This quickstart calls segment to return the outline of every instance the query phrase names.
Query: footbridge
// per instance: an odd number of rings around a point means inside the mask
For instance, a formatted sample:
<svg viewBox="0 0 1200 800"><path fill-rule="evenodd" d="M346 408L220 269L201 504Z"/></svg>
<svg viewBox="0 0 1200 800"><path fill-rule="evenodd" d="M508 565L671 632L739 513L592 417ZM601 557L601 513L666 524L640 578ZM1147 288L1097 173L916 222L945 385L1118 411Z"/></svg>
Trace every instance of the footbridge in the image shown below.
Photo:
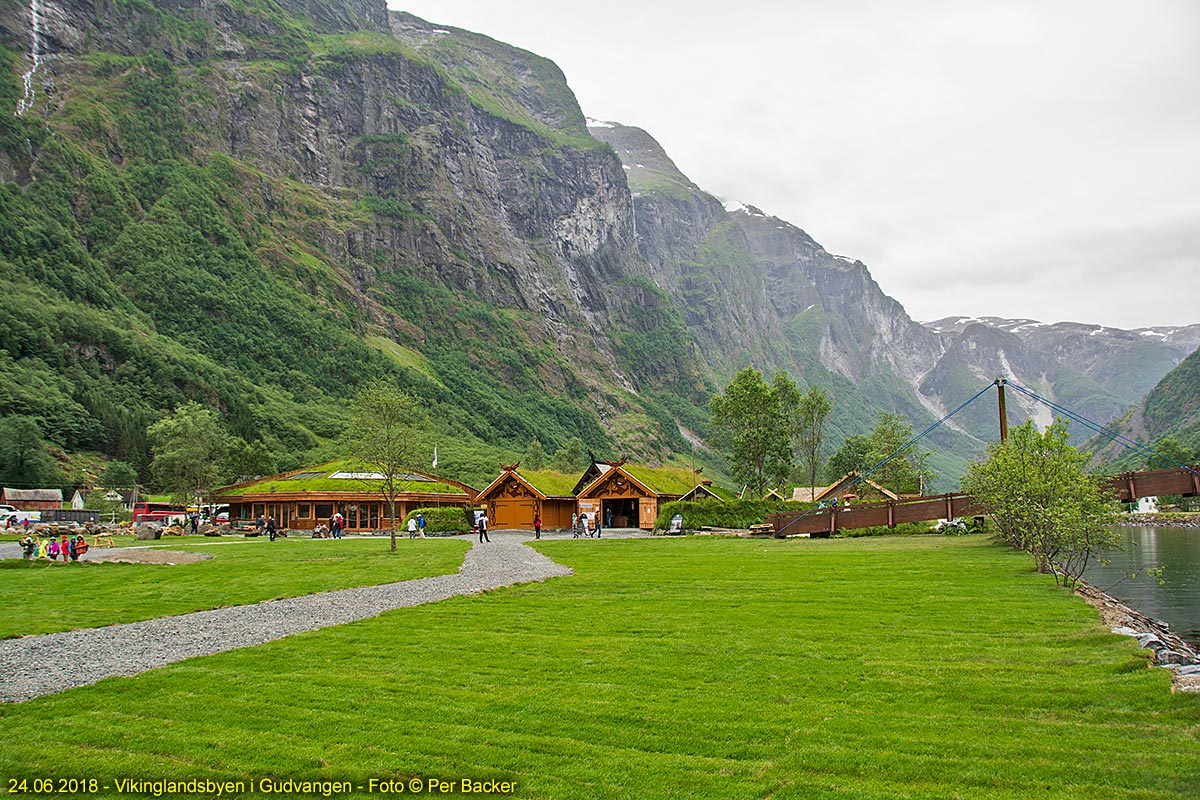
<svg viewBox="0 0 1200 800"><path fill-rule="evenodd" d="M865 471L842 489L841 494L853 492L855 487L887 463L910 449L940 426L993 388L997 389L1001 442L1007 438L1007 419L1004 390L1008 387L1047 405L1058 415L1072 420L1156 462L1168 464L1166 469L1122 473L1105 479L1112 496L1122 502L1163 495L1200 496L1200 466L1179 463L1061 406L1009 380L998 378L964 403L876 465ZM902 497L894 500L859 503L771 515L767 521L772 524L777 538L802 535L817 537L827 536L840 530L884 526L892 528L899 524L980 515L983 511L970 496L961 492L931 496Z"/></svg>

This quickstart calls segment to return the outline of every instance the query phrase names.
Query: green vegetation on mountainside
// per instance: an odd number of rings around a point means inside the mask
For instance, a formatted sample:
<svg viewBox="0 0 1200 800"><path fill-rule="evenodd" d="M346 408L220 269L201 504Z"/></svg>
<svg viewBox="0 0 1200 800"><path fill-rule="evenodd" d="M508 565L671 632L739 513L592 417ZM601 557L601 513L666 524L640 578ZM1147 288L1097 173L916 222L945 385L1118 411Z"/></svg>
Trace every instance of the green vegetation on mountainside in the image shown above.
<svg viewBox="0 0 1200 800"><path fill-rule="evenodd" d="M1200 452L1200 349L1191 354L1157 384L1140 404L1108 427L1139 443L1153 448L1164 439L1170 441L1174 449L1180 449L1184 452ZM1107 469L1111 471L1136 470L1148 467L1146 456L1112 443L1106 438L1096 437L1089 444ZM1169 468L1170 463L1154 463L1152 468Z"/></svg>
<svg viewBox="0 0 1200 800"><path fill-rule="evenodd" d="M456 206L449 177L428 170L449 137L469 138L468 124L455 115L473 106L542 138L542 157L561 160L570 149L608 150L587 136L577 104L553 63L524 53L524 73L485 84L462 84L471 64L503 65L505 47L482 37L442 45L437 54L467 53L456 70L383 33L314 34L309 20L291 17L276 6L245 2L232 11L250 22L237 30L248 51L233 73L219 59L204 59L219 36L212 24L138 2L107 9L105 36L156 46L141 55L107 53L99 35L89 51L61 61L58 94L45 114L0 114L0 171L13 179L0 187L0 285L7 298L0 317L0 417L31 416L51 443L69 453L90 451L129 462L148 478L147 425L188 399L218 410L232 434L265 443L285 470L338 455L331 444L345 425L348 398L368 380L386 379L430 404L445 474L482 486L534 437L553 451L576 436L600 454L615 456L623 425L645 458L664 457L685 447L674 420L702 430L705 387L688 365L691 345L668 300L652 285L618 284L616 299L627 314L608 335L621 366L647 391L637 396L613 383L599 394L584 376L606 362L589 338L580 337L573 353L547 335L540 314L501 304L474 286L504 243L465 205ZM335 82L358 80L354 67L365 63L390 65L391 74L421 73L447 103L437 123L406 132L363 135L348 143L349 187L306 184L287 166L263 163L264 153L220 139L231 91L242 102L255 102L297 82L303 69ZM428 270L402 248L363 253L354 268L340 251L359 231L389 229L397 243L441 240L454 254L444 273ZM14 108L22 93L23 56L0 49L0 108ZM428 111L426 98L389 97L398 112ZM615 430L603 425L596 408L606 405L623 412ZM549 97L542 118L527 109Z"/></svg>

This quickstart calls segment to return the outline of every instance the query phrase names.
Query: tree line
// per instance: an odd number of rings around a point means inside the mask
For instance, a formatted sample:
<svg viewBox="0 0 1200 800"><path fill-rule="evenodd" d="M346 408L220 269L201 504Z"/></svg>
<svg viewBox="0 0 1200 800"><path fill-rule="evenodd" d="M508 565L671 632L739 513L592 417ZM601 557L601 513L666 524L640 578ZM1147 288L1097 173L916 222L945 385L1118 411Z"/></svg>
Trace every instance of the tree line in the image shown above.
<svg viewBox="0 0 1200 800"><path fill-rule="evenodd" d="M802 391L785 371L776 372L769 384L758 370L748 367L737 373L727 387L710 401L715 444L724 452L734 476L744 484L752 497L763 497L769 489L785 489L790 485L819 486L819 479L828 484L853 471L862 474L892 455L896 456L870 474L872 480L897 494L920 493L933 474L928 467L928 452L913 448L894 455L913 438L913 427L899 415L882 412L872 433L866 436L852 435L846 438L838 450L825 461L825 446L833 402L819 384Z"/></svg>

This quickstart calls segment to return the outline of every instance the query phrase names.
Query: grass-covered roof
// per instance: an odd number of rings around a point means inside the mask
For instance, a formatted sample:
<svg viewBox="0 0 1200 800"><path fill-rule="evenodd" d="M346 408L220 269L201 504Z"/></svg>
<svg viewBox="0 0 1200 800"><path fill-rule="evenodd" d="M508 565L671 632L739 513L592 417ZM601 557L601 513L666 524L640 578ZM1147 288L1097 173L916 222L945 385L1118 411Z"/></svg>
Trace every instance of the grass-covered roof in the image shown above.
<svg viewBox="0 0 1200 800"><path fill-rule="evenodd" d="M339 473L363 473L373 471L348 460L341 460L264 478L259 480L221 489L216 492L217 496L227 497L266 493L319 492L374 492L379 490L379 481L350 478L333 478L329 476ZM455 494L468 495L462 488L438 481L416 476L414 480L405 480L400 483L401 492Z"/></svg>
<svg viewBox="0 0 1200 800"><path fill-rule="evenodd" d="M548 497L573 497L573 489L579 478L579 474L570 474L549 470L518 470L518 474L540 492Z"/></svg>
<svg viewBox="0 0 1200 800"><path fill-rule="evenodd" d="M699 481L699 477L691 469L678 467L650 467L638 465L626 464L620 467L632 477L646 486L657 494L676 495L682 495L690 492Z"/></svg>

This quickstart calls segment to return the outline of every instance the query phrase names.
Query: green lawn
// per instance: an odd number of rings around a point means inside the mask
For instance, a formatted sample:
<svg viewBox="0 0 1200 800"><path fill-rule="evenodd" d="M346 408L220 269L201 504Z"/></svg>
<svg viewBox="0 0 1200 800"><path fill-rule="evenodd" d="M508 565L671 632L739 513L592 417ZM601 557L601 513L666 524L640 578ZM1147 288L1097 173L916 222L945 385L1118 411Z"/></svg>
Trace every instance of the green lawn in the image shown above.
<svg viewBox="0 0 1200 800"><path fill-rule="evenodd" d="M1030 571L1027 557L976 538L895 537L824 541L681 539L539 543L538 549L571 566L577 575L389 613L378 618L188 662L0 709L4 740L30 745L0 748L0 779L42 776L167 778L199 776L349 779L361 784L371 777L516 780L519 798L1190 798L1200 795L1200 696L1171 694L1168 672L1150 668L1134 641L1107 633L1090 607Z"/></svg>
<svg viewBox="0 0 1200 800"><path fill-rule="evenodd" d="M0 562L0 638L113 624L345 588L383 583L457 572L469 543L453 539L398 540L398 553L390 554L388 538L328 540L290 538L278 540L227 538L222 543L203 536L148 543L159 549L192 551L213 555L212 560L172 566L150 564L76 563L12 560Z"/></svg>

